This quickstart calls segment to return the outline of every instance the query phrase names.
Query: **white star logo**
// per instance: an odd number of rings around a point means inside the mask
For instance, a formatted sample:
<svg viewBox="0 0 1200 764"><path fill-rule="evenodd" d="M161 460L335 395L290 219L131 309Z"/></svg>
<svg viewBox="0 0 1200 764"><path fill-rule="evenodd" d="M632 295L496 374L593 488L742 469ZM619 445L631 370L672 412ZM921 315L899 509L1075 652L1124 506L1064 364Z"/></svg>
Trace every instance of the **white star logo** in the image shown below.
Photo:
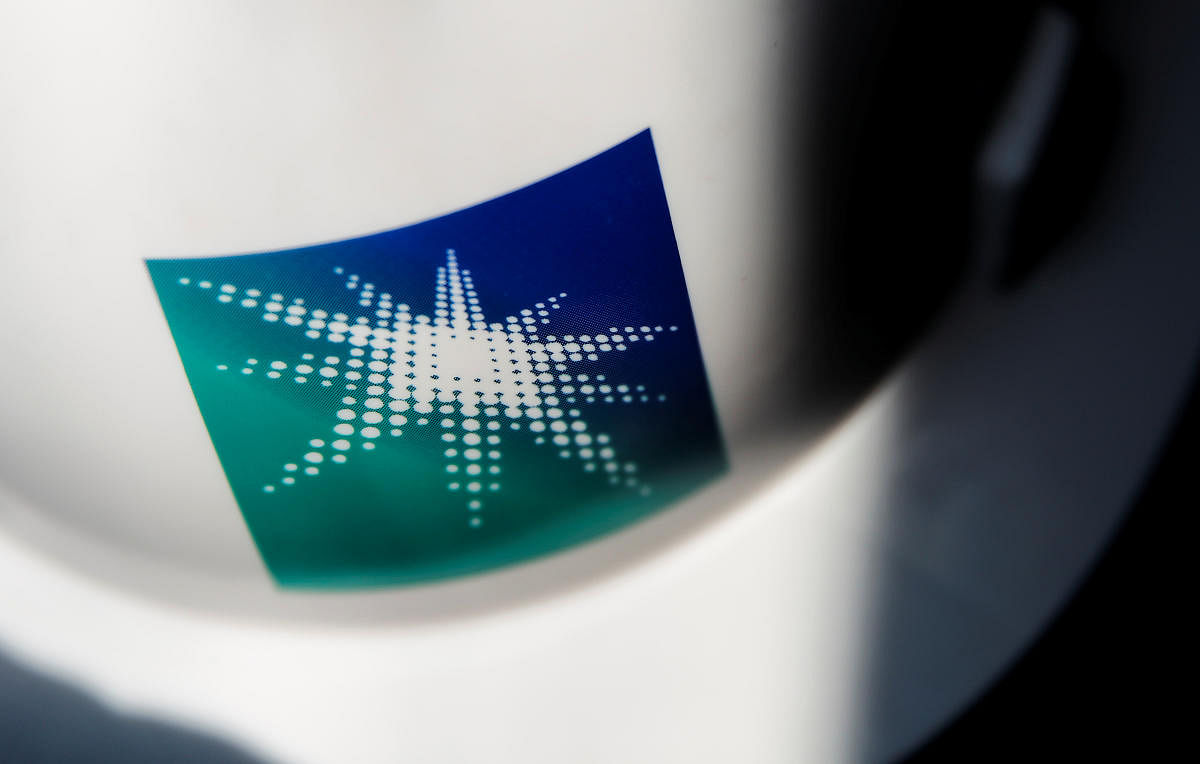
<svg viewBox="0 0 1200 764"><path fill-rule="evenodd" d="M577 370L602 355L653 342L665 331L676 332L677 326L615 326L598 335L542 335L566 293L550 296L500 323L486 322L469 270L461 268L452 248L437 271L434 317L413 313L409 306L339 267L333 270L358 297L365 314L354 317L305 306L304 300L233 285L179 278L178 284L216 291L218 302L262 311L262 320L294 327L313 340L323 340L337 349L318 361L315 353L304 353L298 362L247 358L240 373L280 381L287 377L297 384L343 385L346 394L331 412L330 432L312 437L303 456L282 466L280 478L263 486L267 494L296 484L297 476L318 476L325 463L344 464L356 446L370 452L381 437L402 437L407 426L440 428L448 492L463 494L472 528L481 526L485 495L502 489L503 438L517 432L528 432L537 443L553 447L562 460L576 460L581 470L601 476L614 486L648 495L652 488L639 477L637 462L620 460L608 434L595 431L581 410L589 406L666 402L666 395L648 393L642 385L613 384L602 375ZM227 363L216 368L231 371Z"/></svg>

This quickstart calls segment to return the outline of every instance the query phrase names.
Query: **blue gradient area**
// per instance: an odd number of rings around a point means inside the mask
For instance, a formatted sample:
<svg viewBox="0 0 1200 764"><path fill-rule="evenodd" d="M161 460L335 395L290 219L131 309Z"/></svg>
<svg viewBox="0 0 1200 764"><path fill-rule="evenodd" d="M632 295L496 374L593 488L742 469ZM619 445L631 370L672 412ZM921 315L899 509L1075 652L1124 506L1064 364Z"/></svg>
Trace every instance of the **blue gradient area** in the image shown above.
<svg viewBox="0 0 1200 764"><path fill-rule="evenodd" d="M501 197L432 220L360 238L274 252L223 257L150 260L148 266L215 447L264 560L280 584L308 586L402 583L474 572L532 557L606 533L666 506L722 473L727 467L651 135L648 130L572 168ZM614 385L642 386L651 402L564 402L563 408L580 408L592 431L607 433L622 459L637 462L637 477L654 490L644 494L611 485L581 470L580 458L559 458L553 445L534 445L531 432L512 432L504 420L504 489L488 497L483 522L466 529L462 495L447 494L437 427L406 427L404 435L336 469L323 466L320 479L264 496L262 475L294 453L294 443L328 430L328 417L344 390L280 383L264 388L257 379L212 371L223 358L280 357L347 352L348 348L259 320L258 310L221 305L193 285L200 278L304 298L307 307L370 316L344 281L351 272L409 306L413 314L435 315L434 276L450 248L471 274L486 321L493 324L555 296L559 306L538 329L541 337L607 334L612 328L658 327L653 337L555 371L603 376ZM249 422L260 412L274 416L274 422Z"/></svg>

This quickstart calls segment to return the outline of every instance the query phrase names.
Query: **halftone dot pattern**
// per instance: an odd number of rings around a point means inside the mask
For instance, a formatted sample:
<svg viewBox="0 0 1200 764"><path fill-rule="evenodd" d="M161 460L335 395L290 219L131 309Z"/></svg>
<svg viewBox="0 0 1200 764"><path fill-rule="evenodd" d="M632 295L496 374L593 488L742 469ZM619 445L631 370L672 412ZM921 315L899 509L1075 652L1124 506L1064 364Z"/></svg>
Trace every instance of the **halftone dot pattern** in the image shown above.
<svg viewBox="0 0 1200 764"><path fill-rule="evenodd" d="M727 469L650 134L646 132L582 164L510 194L443 217L384 233L293 250L249 255L147 261L196 401L251 534L275 580L285 586L358 586L421 581L479 571L537 556L608 533L668 505Z"/></svg>
<svg viewBox="0 0 1200 764"><path fill-rule="evenodd" d="M462 267L455 249L445 250L445 263L436 269L433 316L416 313L353 273L345 277L345 288L355 292L359 306L374 315L350 315L305 307L302 298L291 301L283 323L304 330L304 336L339 346L347 345L372 359L326 355L318 361L314 353L303 353L297 362L270 360L267 378L276 379L290 369L295 385L318 380L326 386L343 377L346 390L358 390L358 382L366 382L361 396L346 395L328 415L328 433L344 436L328 443L317 437L310 439L302 460L320 465L327 449L350 452L354 438L370 441L384 435L385 412L390 437L401 437L412 413L437 415L443 442L461 444L464 449L444 449L446 475L489 476L488 491L502 491L503 458L504 428L530 436L537 445L552 444L559 459L572 460L582 472L599 473L609 484L650 496L654 486L639 479L637 461L620 459L614 447L592 448L610 442L610 435L596 431L583 411L598 404L665 404L666 393L647 394L645 385L610 384L605 374L584 372L602 353L626 352L641 332L650 340L665 327L611 328L603 335L548 334L550 309L557 309L569 294L561 292L505 318L504 323L486 320L470 270ZM484 501L474 497L464 500L466 526L479 529L485 521ZM295 468L290 461L261 487L273 494ZM285 309L281 301L268 302L259 318L270 323ZM247 358L241 373L253 374L260 360ZM227 283L220 288L223 295L238 294L238 287ZM342 265L331 269L331 280L346 276ZM461 482L447 479L446 491L457 492ZM469 483L469 494L482 493L482 483ZM432 426L429 417L417 417L416 427ZM189 276L176 281L182 288L194 283ZM314 477L323 473L310 466L303 473ZM262 295L258 288L246 288L245 295ZM480 448L489 431L487 456Z"/></svg>

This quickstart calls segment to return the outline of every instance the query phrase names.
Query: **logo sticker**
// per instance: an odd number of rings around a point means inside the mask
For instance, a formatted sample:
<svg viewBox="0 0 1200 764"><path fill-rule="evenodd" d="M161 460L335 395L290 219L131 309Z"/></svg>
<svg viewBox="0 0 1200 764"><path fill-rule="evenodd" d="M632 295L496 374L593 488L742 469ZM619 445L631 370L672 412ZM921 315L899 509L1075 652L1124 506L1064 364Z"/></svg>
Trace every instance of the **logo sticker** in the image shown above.
<svg viewBox="0 0 1200 764"><path fill-rule="evenodd" d="M720 475L727 468L651 136L648 130L588 161L502 197L425 222L360 238L276 252L208 258L153 259L146 262L208 432L251 534L273 578L284 587L346 587L409 583L477 572L535 557L612 531L664 507Z"/></svg>

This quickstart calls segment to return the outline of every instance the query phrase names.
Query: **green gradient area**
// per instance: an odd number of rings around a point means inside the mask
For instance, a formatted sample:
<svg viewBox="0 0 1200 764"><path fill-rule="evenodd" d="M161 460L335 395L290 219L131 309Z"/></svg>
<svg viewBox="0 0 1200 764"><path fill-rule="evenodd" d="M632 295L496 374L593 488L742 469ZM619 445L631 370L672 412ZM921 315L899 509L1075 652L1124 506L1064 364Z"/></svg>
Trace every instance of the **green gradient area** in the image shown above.
<svg viewBox="0 0 1200 764"><path fill-rule="evenodd" d="M275 581L283 587L348 588L417 583L485 571L561 550L619 529L671 504L722 474L727 468L648 132L585 164L476 208L395 231L292 251L226 257L147 260L147 266L204 423L254 542ZM578 448L561 449L520 422L493 415L478 434L500 438L497 445L481 445L483 475L454 477L446 448L464 449L462 441L447 443L443 416L462 426L464 414L433 411L422 426L411 409L404 424L379 424L379 438L350 437L347 451L331 451L344 397L364 398L347 375L327 380L296 367L326 365L344 372L355 351L303 326L264 320L264 305L275 290L313 310L370 314L334 273L360 271L411 304L413 315L432 315L433 270L448 267L445 245L466 240L488 317L502 317L566 286L583 286L546 331L602 332L622 314L632 323L671 323L652 337L569 370L604 375L614 384L644 382L646 394L635 403L564 404L592 434L610 440L621 460L617 474L586 464ZM585 230L595 252L562 244ZM314 464L303 459L314 450L322 455ZM481 483L478 494L466 491L474 479ZM271 363L287 365L270 378Z"/></svg>

